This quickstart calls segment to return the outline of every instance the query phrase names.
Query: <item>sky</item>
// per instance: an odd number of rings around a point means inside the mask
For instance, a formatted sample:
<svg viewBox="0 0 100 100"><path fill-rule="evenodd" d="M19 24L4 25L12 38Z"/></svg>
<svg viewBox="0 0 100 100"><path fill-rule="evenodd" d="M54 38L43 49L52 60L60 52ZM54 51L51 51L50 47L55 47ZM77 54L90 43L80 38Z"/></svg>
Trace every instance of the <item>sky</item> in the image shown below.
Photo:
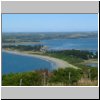
<svg viewBox="0 0 100 100"><path fill-rule="evenodd" d="M2 14L2 32L78 32L83 31L81 32L86 31L97 31L98 29L98 15L96 14Z"/></svg>

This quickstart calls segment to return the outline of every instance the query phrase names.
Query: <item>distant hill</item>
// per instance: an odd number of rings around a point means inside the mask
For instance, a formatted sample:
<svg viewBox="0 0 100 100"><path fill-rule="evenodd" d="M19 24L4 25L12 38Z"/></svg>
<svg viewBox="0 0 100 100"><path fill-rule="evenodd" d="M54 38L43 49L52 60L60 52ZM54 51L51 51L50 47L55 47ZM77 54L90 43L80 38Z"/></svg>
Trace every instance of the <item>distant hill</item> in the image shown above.
<svg viewBox="0 0 100 100"><path fill-rule="evenodd" d="M46 39L69 39L74 38L72 39L79 38L93 38L98 37L98 32L96 31L94 32L32 32L26 33L22 32L14 33L2 33L2 38L3 42L8 40L13 41L11 40L22 41L38 41Z"/></svg>

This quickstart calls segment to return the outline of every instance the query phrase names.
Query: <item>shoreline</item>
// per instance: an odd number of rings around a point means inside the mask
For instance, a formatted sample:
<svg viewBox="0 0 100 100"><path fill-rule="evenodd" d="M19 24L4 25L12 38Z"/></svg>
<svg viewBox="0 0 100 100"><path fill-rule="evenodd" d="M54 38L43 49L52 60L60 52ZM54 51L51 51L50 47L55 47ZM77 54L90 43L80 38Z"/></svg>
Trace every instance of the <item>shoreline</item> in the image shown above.
<svg viewBox="0 0 100 100"><path fill-rule="evenodd" d="M54 69L63 68L67 68L69 67L77 69L79 68L75 66L71 64L70 64L66 61L60 59L47 56L40 55L36 54L31 54L24 52L16 51L8 50L4 50L4 49L1 51L8 53L19 55L24 56L32 57L37 58L43 60L44 60L51 63L51 65L53 68Z"/></svg>

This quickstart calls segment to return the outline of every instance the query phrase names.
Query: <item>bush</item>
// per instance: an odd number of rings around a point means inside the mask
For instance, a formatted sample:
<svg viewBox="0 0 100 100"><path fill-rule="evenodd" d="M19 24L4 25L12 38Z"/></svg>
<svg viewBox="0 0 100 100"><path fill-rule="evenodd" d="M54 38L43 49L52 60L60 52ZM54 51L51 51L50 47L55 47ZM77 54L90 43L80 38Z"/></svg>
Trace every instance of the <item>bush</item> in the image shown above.
<svg viewBox="0 0 100 100"><path fill-rule="evenodd" d="M62 82L67 85L70 84L74 84L76 82L81 78L82 74L81 70L77 69L70 68L66 68L64 69L59 69L54 71L53 74L50 79L49 82L54 83ZM70 74L70 80L69 77L69 72Z"/></svg>
<svg viewBox="0 0 100 100"><path fill-rule="evenodd" d="M91 80L97 80L98 78L98 68L92 67L90 70Z"/></svg>
<svg viewBox="0 0 100 100"><path fill-rule="evenodd" d="M41 75L39 73L33 72L25 72L21 73L17 73L15 74L11 73L7 75L3 75L2 78L2 85L5 86L19 86L20 84L20 79L22 79L22 85L25 86L32 86L36 85L34 86L38 85L37 86L42 84Z"/></svg>

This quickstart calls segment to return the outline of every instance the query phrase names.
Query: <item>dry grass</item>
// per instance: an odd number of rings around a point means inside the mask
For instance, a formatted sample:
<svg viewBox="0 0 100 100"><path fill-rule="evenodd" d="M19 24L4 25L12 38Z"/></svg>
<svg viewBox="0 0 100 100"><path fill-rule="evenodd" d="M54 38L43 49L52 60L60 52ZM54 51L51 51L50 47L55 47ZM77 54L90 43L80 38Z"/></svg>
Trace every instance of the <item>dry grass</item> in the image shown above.
<svg viewBox="0 0 100 100"><path fill-rule="evenodd" d="M80 86L98 86L98 81L96 80L91 81L90 79L86 79L82 78L82 79L78 81L77 85Z"/></svg>

